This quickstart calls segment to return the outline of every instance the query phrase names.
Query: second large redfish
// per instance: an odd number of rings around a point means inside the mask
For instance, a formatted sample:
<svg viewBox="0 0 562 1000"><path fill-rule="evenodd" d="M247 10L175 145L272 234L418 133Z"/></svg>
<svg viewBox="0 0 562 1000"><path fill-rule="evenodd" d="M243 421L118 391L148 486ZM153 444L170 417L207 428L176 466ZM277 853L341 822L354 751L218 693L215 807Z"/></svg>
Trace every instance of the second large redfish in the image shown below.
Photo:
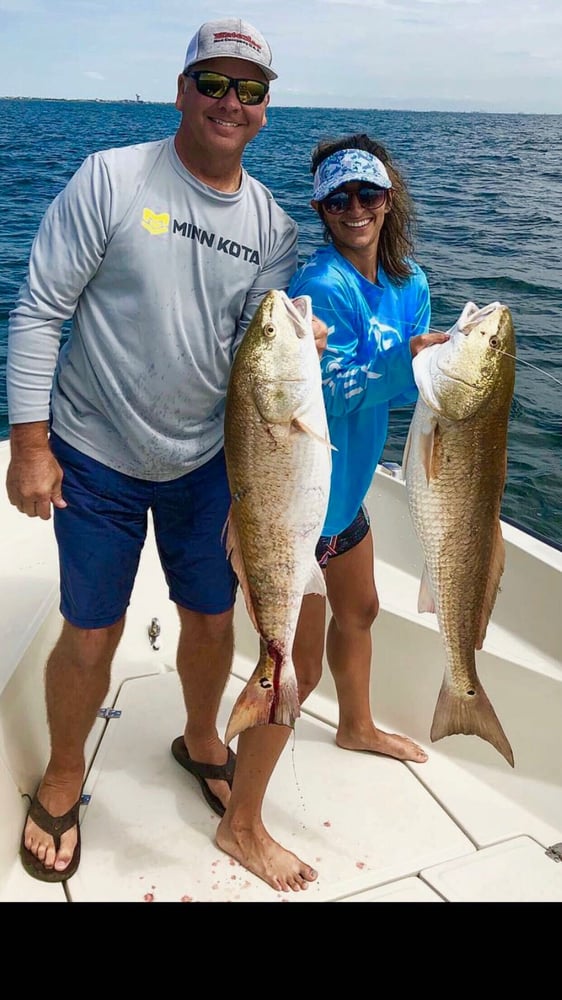
<svg viewBox="0 0 562 1000"><path fill-rule="evenodd" d="M504 568L505 554L500 520L501 504L506 479L508 418L514 389L516 344L511 312L497 301L481 309L469 301L446 342L420 351L412 362L419 394L404 453L403 468L411 514L426 559L420 588L418 610L436 613L447 661L430 732L432 742L453 734L476 735L488 742L513 766L513 751L476 672L475 650L481 650Z"/></svg>

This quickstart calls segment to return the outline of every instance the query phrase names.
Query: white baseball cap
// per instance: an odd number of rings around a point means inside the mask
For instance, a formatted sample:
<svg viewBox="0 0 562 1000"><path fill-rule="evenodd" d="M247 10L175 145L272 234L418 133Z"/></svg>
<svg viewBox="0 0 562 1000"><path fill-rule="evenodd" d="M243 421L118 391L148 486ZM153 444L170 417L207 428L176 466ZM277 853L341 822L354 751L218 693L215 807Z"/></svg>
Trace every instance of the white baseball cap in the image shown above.
<svg viewBox="0 0 562 1000"><path fill-rule="evenodd" d="M277 74L271 69L272 55L271 48L261 33L249 23L239 18L224 18L202 24L189 43L185 58L184 73L195 64L210 59L220 57L232 57L246 60L259 66L268 80L277 79Z"/></svg>

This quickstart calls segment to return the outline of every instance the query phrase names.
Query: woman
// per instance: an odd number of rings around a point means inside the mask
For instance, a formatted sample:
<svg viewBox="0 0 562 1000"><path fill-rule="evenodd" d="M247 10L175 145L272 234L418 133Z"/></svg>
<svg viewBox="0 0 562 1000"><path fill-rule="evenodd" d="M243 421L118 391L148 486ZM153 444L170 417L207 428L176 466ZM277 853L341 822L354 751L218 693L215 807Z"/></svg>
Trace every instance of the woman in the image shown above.
<svg viewBox="0 0 562 1000"><path fill-rule="evenodd" d="M426 276L413 259L412 227L413 209L406 185L385 148L362 133L320 143L313 151L311 169L314 176L312 206L323 224L326 242L294 276L289 287L289 296L310 295L314 314L329 325L328 343L321 361L325 401L333 450L330 500L323 531L315 554L324 571L331 613L325 648L338 695L339 715L336 743L344 749L375 752L420 763L427 761L427 753L409 738L380 730L373 721L370 704L371 626L380 608L375 581L373 539L364 500L386 441L390 408L414 402L417 394L411 360L420 349L448 339L446 334L429 333L430 297ZM302 702L320 680L324 647L325 598L311 594L304 597L293 653Z"/></svg>

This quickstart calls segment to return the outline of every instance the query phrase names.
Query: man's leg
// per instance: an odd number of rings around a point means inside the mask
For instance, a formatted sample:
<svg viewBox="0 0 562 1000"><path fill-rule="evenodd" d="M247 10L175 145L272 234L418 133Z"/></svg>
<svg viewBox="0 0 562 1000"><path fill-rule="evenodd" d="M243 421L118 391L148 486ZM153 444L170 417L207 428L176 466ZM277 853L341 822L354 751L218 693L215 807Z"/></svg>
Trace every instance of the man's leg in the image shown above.
<svg viewBox="0 0 562 1000"><path fill-rule="evenodd" d="M230 504L230 494L223 450L206 463L176 480L158 485L152 507L157 545L169 588L170 599L176 604L180 620L180 632L176 664L182 687L187 719L182 738L176 737L172 744L172 753L179 763L205 784L215 801L211 806L217 813L228 800L230 788L226 780L207 779L200 774L205 767L226 765L229 752L217 733L217 717L221 699L231 670L234 644L233 627L233 610L236 593L236 578L226 554L224 532Z"/></svg>
<svg viewBox="0 0 562 1000"><path fill-rule="evenodd" d="M108 628L80 629L65 621L59 639L47 661L45 680L46 706L51 745L50 759L37 793L40 803L51 816L62 816L79 800L84 777L84 747L109 686L111 662L123 630L123 620ZM25 846L41 861L46 869L64 870L71 860L77 840L77 831L75 826L62 835L59 851L55 852L54 839L28 817L24 835Z"/></svg>
<svg viewBox="0 0 562 1000"><path fill-rule="evenodd" d="M183 740L193 761L221 765L226 764L228 751L218 734L216 724L221 698L230 674L233 655L233 610L215 615L208 615L178 607L181 628L177 656L177 670L181 681L187 717ZM230 794L230 788L226 781L208 780L209 789L226 807Z"/></svg>
<svg viewBox="0 0 562 1000"><path fill-rule="evenodd" d="M84 778L84 746L109 686L112 660L123 631L126 613L146 532L147 508L151 493L151 484L122 475L83 454L52 433L49 446L64 472L62 492L68 508L54 510L54 526L59 552L61 597L60 607L64 622L61 634L48 660L45 677L47 717L51 743L51 755L37 794L40 805L53 817L61 817L75 805L79 798ZM59 850L55 851L53 838L28 817L24 834L24 846L42 862L45 869L65 870L71 860L78 835L75 825L62 835Z"/></svg>

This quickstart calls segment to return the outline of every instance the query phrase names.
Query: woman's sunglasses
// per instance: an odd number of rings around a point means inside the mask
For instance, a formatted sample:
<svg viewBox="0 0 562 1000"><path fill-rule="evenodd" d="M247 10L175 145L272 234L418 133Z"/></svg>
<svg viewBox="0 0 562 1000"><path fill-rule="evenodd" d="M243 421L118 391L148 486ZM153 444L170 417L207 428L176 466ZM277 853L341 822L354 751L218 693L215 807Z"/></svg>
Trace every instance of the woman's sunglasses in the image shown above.
<svg viewBox="0 0 562 1000"><path fill-rule="evenodd" d="M337 191L329 195L321 201L321 205L325 208L328 213L332 215L339 215L349 209L354 196L357 198L361 207L372 210L376 209L383 205L386 199L387 189L364 185L354 192L344 191Z"/></svg>
<svg viewBox="0 0 562 1000"><path fill-rule="evenodd" d="M243 105L259 105L264 101L269 89L269 84L258 80L231 78L225 75L210 71L188 71L184 75L194 80L199 93L209 98L220 99L224 97L230 88L234 88L239 101Z"/></svg>

